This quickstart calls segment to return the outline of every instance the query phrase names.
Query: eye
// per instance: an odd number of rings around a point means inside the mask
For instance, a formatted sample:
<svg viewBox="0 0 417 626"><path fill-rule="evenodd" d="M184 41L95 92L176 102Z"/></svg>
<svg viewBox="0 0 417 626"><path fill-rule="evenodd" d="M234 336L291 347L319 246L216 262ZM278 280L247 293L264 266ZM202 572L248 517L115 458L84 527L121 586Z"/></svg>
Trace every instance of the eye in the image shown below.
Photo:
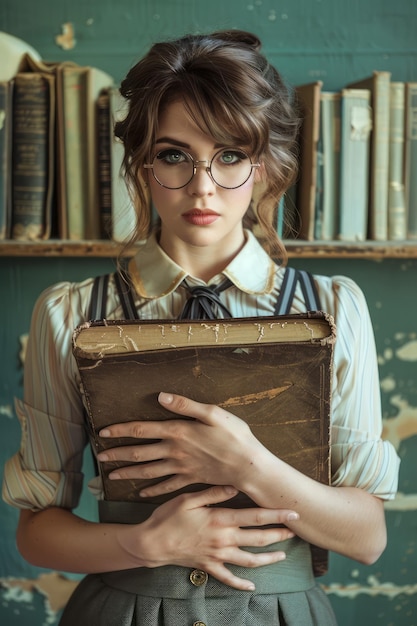
<svg viewBox="0 0 417 626"><path fill-rule="evenodd" d="M175 165L180 163L189 162L189 157L185 153L180 150L169 148L161 151L156 155L156 159L168 165Z"/></svg>
<svg viewBox="0 0 417 626"><path fill-rule="evenodd" d="M228 149L223 151L218 154L218 160L221 165L235 165L240 163L243 161L248 159L248 157L245 153L240 150L234 149Z"/></svg>

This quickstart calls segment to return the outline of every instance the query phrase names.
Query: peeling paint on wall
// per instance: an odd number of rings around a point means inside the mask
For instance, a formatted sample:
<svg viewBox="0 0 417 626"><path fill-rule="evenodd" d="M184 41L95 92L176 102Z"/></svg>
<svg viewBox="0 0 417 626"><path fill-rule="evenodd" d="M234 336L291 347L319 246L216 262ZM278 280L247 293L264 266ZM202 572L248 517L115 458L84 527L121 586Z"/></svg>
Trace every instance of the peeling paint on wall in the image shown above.
<svg viewBox="0 0 417 626"><path fill-rule="evenodd" d="M398 492L394 500L384 502L384 506L385 510L394 511L412 511L417 510L417 494L406 494Z"/></svg>
<svg viewBox="0 0 417 626"><path fill-rule="evenodd" d="M74 31L73 24L69 22L62 24L62 34L55 37L55 43L64 50L70 50L74 48L76 44L76 40L74 36Z"/></svg>
<svg viewBox="0 0 417 626"><path fill-rule="evenodd" d="M64 608L67 603L70 596L78 584L78 581L70 580L61 575L56 572L41 574L36 580L26 579L0 578L0 586L6 590L2 595L3 602L30 603L33 601L33 594L38 593L44 597L45 603L45 611L51 622L55 620L58 612Z"/></svg>
<svg viewBox="0 0 417 626"><path fill-rule="evenodd" d="M396 351L396 355L399 359L407 361L417 361L417 340L413 340L405 344L399 349Z"/></svg>
<svg viewBox="0 0 417 626"><path fill-rule="evenodd" d="M417 408L409 406L408 402L399 395L392 397L390 400L391 404L397 407L398 413L395 417L383 420L383 429L382 438L388 440L398 449L401 442L417 434Z"/></svg>
<svg viewBox="0 0 417 626"><path fill-rule="evenodd" d="M381 584L375 576L368 577L368 586L363 585L356 583L349 585L342 585L337 583L333 583L324 587L326 593L337 595L341 597L354 598L361 594L372 596L382 595L392 599L401 594L410 595L417 594L417 584L405 585L397 585L387 582Z"/></svg>

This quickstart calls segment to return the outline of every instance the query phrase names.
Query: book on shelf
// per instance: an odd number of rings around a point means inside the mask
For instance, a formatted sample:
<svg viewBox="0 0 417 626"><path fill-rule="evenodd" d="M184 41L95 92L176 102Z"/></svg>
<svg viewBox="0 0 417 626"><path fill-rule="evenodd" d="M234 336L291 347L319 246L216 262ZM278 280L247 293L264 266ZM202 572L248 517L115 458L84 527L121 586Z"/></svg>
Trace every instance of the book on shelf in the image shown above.
<svg viewBox="0 0 417 626"><path fill-rule="evenodd" d="M296 95L302 112L302 122L299 141L300 145L300 170L297 188L297 203L299 214L299 237L306 240L314 240L316 195L317 167L319 133L320 121L320 97L322 85L322 81L317 81L312 83L296 87Z"/></svg>
<svg viewBox="0 0 417 626"><path fill-rule="evenodd" d="M325 92L320 93L320 111L319 136L317 153L317 171L316 194L315 219L314 237L318 240L328 241L336 239L339 198L340 154L340 92Z"/></svg>
<svg viewBox="0 0 417 626"><path fill-rule="evenodd" d="M98 207L99 215L100 234L103 239L107 239L111 237L111 214L112 210L111 187L111 135L110 112L110 98L108 89L104 89L99 95L96 105L97 109L97 148L98 170L98 191L99 203Z"/></svg>
<svg viewBox="0 0 417 626"><path fill-rule="evenodd" d="M23 40L3 31L0 31L0 57L1 61L0 66L0 82L6 82L11 81L18 72L21 71L21 64L26 55L30 55L31 58L38 61L41 59L40 54L29 44Z"/></svg>
<svg viewBox="0 0 417 626"><path fill-rule="evenodd" d="M12 164L11 168L12 182L11 235L13 239L26 240L46 239L50 236L54 185L55 136L55 81L53 76L35 72L22 72L15 75L13 91L12 138Z"/></svg>
<svg viewBox="0 0 417 626"><path fill-rule="evenodd" d="M387 71L376 71L372 75L362 80L349 84L347 88L369 89L371 93L372 125L369 168L369 235L371 240L384 241L388 239L388 203L389 149L389 122L390 100L390 89L391 73Z"/></svg>
<svg viewBox="0 0 417 626"><path fill-rule="evenodd" d="M114 125L117 121L123 120L127 113L127 103L116 87L109 90L110 102L110 126L109 131L111 134L110 149L111 157L111 202L112 206L111 223L111 235L113 240L119 243L124 243L132 236L136 223L136 212L123 175L122 167L122 163L124 156L124 147L120 140L116 138L113 131Z"/></svg>
<svg viewBox="0 0 417 626"><path fill-rule="evenodd" d="M417 141L417 82L407 82L405 86L405 160L404 168L405 170L405 181L406 205L408 214L407 229L407 238L413 240L417 240Z"/></svg>
<svg viewBox="0 0 417 626"><path fill-rule="evenodd" d="M12 129L12 100L13 80L0 81L0 241L10 237L11 203L11 173L12 145L11 141Z"/></svg>
<svg viewBox="0 0 417 626"><path fill-rule="evenodd" d="M372 113L370 105L370 91L366 89L355 89L351 88L341 90L341 122L340 155L340 178L339 219L338 239L348 241L363 241L367 239L368 225L368 203L369 183L368 172L370 137L372 122Z"/></svg>
<svg viewBox="0 0 417 626"><path fill-rule="evenodd" d="M332 317L320 312L277 317L239 318L213 321L163 320L88 322L75 329L73 337L73 352L78 365L86 401L92 445L97 452L116 446L133 444L132 439L107 440L98 436L100 429L118 421L179 419L158 403L157 397L160 390L181 394L200 402L219 405L247 422L255 435L268 449L301 472L315 480L328 484L330 479L330 441L331 376L335 329ZM142 479L112 481L107 478L110 471L127 464L123 462L101 462L99 466L106 500L142 502L157 505L179 493L143 499L139 494L141 488L159 481ZM255 505L245 494L240 493L231 501L231 506L245 507ZM180 491L194 491L208 486L194 484Z"/></svg>
<svg viewBox="0 0 417 626"><path fill-rule="evenodd" d="M403 240L407 238L407 221L405 191L404 154L405 134L405 86L404 82L392 82L390 84L389 149L389 168L388 191L388 240Z"/></svg>
<svg viewBox="0 0 417 626"><path fill-rule="evenodd" d="M106 72L90 66L63 66L58 76L58 139L60 168L59 185L61 197L61 204L66 217L66 227L63 226L63 237L73 240L100 239L98 174L97 114L96 102L101 91L113 84L113 80Z"/></svg>

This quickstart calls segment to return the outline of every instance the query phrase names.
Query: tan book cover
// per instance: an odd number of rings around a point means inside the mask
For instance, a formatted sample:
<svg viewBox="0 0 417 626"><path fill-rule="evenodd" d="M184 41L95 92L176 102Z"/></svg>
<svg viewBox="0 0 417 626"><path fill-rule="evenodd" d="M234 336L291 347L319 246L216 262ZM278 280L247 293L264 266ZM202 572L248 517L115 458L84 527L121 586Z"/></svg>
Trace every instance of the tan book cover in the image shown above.
<svg viewBox="0 0 417 626"><path fill-rule="evenodd" d="M314 240L317 174L318 158L318 148L320 129L320 98L322 86L322 81L317 81L312 83L296 87L296 92L302 115L302 122L299 141L300 145L299 178L297 186L297 206L299 213L299 238L307 240Z"/></svg>
<svg viewBox="0 0 417 626"><path fill-rule="evenodd" d="M369 232L371 240L385 241L388 237L388 191L389 169L389 139L390 89L391 73L387 71L374 71L371 76L346 86L350 88L369 89L371 94L371 106L373 115L370 152L369 171Z"/></svg>
<svg viewBox="0 0 417 626"><path fill-rule="evenodd" d="M99 200L99 169L97 126L97 102L100 92L113 84L113 79L106 73L96 68L87 66L64 66L58 76L58 91L57 100L59 109L58 118L58 143L60 159L60 186L62 197L62 205L66 214L66 225L63 229L67 238L73 240L100 239Z"/></svg>
<svg viewBox="0 0 417 626"><path fill-rule="evenodd" d="M269 450L300 471L314 479L328 484L330 479L330 414L332 363L335 329L332 318L323 313L311 313L306 315L202 321L110 321L86 323L75 330L73 338L73 352L78 365L87 404L92 445L97 452L110 447L133 444L132 439L104 440L97 435L100 430L111 423L133 420L165 420L179 417L163 408L156 399L160 391L182 394L198 401L219 405L247 422L255 435ZM140 499L139 490L157 480L125 480L111 481L107 477L111 470L126 464L122 462L99 463L106 500L159 504L179 493ZM254 506L245 494L239 494L229 505L236 507ZM208 485L191 485L185 491L195 491Z"/></svg>

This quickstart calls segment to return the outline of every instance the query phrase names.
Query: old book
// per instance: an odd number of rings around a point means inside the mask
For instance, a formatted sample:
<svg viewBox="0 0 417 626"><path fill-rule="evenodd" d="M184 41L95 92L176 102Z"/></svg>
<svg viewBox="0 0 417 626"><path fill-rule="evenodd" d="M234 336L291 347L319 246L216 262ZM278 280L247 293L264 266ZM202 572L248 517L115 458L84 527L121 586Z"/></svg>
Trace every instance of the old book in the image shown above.
<svg viewBox="0 0 417 626"><path fill-rule="evenodd" d="M337 231L337 222L339 203L340 142L340 92L320 92L320 116L317 167L316 200L315 215L315 239L319 240L328 241L336 239Z"/></svg>
<svg viewBox="0 0 417 626"><path fill-rule="evenodd" d="M389 120L390 98L390 87L391 73L387 71L374 71L371 76L347 86L348 88L369 89L371 93L372 125L369 170L369 232L371 240L386 241L388 234L388 179L389 157Z"/></svg>
<svg viewBox="0 0 417 626"><path fill-rule="evenodd" d="M408 216L407 229L408 227L407 237L413 240L417 240L417 178L416 174L417 168L417 82L408 82L406 85L405 106L406 112L405 145L405 173L406 201Z"/></svg>
<svg viewBox="0 0 417 626"><path fill-rule="evenodd" d="M97 142L97 111L96 104L100 92L113 84L113 79L106 73L96 68L87 66L64 66L59 74L58 89L58 102L61 109L58 119L58 142L60 150L60 184L66 209L67 229L67 237L73 240L100 239Z"/></svg>
<svg viewBox="0 0 417 626"><path fill-rule="evenodd" d="M102 238L107 239L111 236L111 214L112 210L111 187L111 134L110 111L110 95L108 89L104 89L99 95L97 102L97 148L98 170L98 205L100 228L100 234Z"/></svg>
<svg viewBox="0 0 417 626"><path fill-rule="evenodd" d="M405 104L405 82L391 82L390 86L389 159L388 204L388 240L404 240L407 236L407 220L405 194L404 149L404 144L405 136L404 132Z"/></svg>
<svg viewBox="0 0 417 626"><path fill-rule="evenodd" d="M62 109L59 89L61 72L64 67L73 67L77 65L70 61L55 62L45 61L32 56L30 53L23 56L20 65L20 71L26 73L35 73L46 77L47 80L52 80L55 85L55 101L53 113L54 133L53 143L54 147L53 172L54 185L52 218L52 236L67 239L67 234L66 209L60 177L60 173L63 167L63 163L64 155L61 154L57 131L61 124Z"/></svg>
<svg viewBox="0 0 417 626"><path fill-rule="evenodd" d="M157 401L158 392L164 391L182 394L198 401L217 404L245 420L259 440L276 455L313 479L328 484L330 479L330 449L329 445L332 361L335 330L332 318L322 313L209 321L111 321L86 323L75 330L73 338L73 350L79 369L87 405L92 444L97 452L113 446L133 444L130 439L106 440L97 436L100 429L114 422L142 419L151 420L165 420L179 417L162 408ZM128 480L112 481L107 478L108 472L127 463L108 462L99 464L106 500L159 504L179 493L150 498L140 498L139 490L156 480ZM246 495L240 493L230 504L236 507L254 506ZM208 485L191 485L186 491L195 491Z"/></svg>
<svg viewBox="0 0 417 626"><path fill-rule="evenodd" d="M296 93L300 106L303 120L300 133L300 168L297 190L297 206L299 213L299 235L301 239L314 240L316 193L318 147L320 120L320 97L322 85L321 80L316 82L296 87Z"/></svg>
<svg viewBox="0 0 417 626"><path fill-rule="evenodd" d="M12 97L13 81L6 81L0 82L0 240L9 238L10 234L11 200L11 144L12 122Z"/></svg>
<svg viewBox="0 0 417 626"><path fill-rule="evenodd" d="M339 222L338 239L349 241L363 241L367 239L368 227L368 206L369 186L368 171L370 140L370 135L372 124L372 114L370 104L370 91L366 89L342 89L341 95L340 184L339 215Z"/></svg>
<svg viewBox="0 0 417 626"><path fill-rule="evenodd" d="M123 120L127 113L127 103L121 95L118 89L114 88L110 90L110 126L111 140L110 144L111 158L111 202L112 206L111 227L111 235L113 240L119 243L125 243L132 236L136 223L136 212L125 181L122 170L122 163L124 155L124 149L123 145L115 136L113 131L114 125L117 121Z"/></svg>
<svg viewBox="0 0 417 626"><path fill-rule="evenodd" d="M22 72L17 74L14 80L13 97L12 164L12 238L27 240L46 239L50 236L52 202L54 187L55 125L55 77L35 72L31 73Z"/></svg>

